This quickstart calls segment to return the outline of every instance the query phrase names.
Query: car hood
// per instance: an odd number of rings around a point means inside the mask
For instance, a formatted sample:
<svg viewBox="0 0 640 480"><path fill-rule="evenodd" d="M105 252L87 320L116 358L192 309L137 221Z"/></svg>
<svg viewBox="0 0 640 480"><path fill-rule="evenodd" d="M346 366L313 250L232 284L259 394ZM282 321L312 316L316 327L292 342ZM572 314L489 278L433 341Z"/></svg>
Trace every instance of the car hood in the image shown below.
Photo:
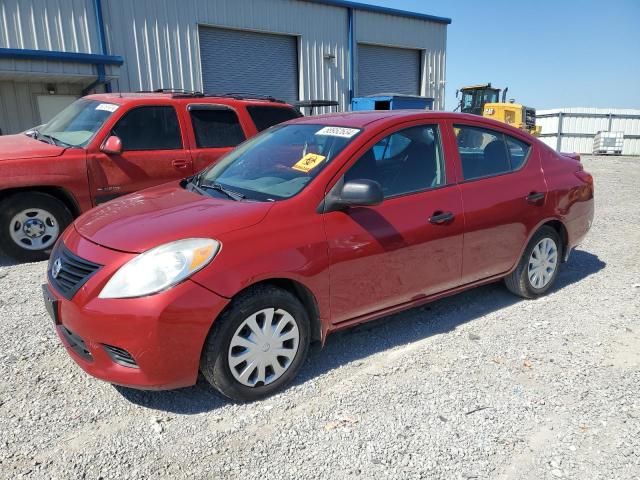
<svg viewBox="0 0 640 480"><path fill-rule="evenodd" d="M0 160L39 158L52 157L60 156L65 150L65 148L40 141L23 134L0 136Z"/></svg>
<svg viewBox="0 0 640 480"><path fill-rule="evenodd" d="M140 253L165 243L181 239L198 237L215 239L221 234L255 225L264 218L273 204L269 202L256 202L236 201L205 196L185 190L177 183L171 183L141 191L104 204L84 214L75 221L74 225L79 234L91 241L105 247L126 252Z"/></svg>

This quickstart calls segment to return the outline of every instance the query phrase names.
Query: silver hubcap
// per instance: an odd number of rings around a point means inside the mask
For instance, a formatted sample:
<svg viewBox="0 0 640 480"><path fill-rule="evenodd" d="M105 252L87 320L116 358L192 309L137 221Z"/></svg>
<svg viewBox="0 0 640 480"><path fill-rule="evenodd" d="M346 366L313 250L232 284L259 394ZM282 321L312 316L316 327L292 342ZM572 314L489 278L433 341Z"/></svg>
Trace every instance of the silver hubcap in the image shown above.
<svg viewBox="0 0 640 480"><path fill-rule="evenodd" d="M298 350L299 342L299 329L293 316L283 309L268 308L257 312L245 319L236 331L231 341L228 354L228 360L232 375L237 381L246 386L253 387L261 385L267 385L275 381L285 373L292 363Z"/></svg>
<svg viewBox="0 0 640 480"><path fill-rule="evenodd" d="M32 208L20 212L13 217L9 225L10 235L13 241L22 248L30 250L40 250L48 248L54 244L59 234L59 228L58 223L53 215L44 209Z"/></svg>
<svg viewBox="0 0 640 480"><path fill-rule="evenodd" d="M558 264L558 252L556 244L551 238L544 238L536 244L530 256L528 268L528 277L531 284L535 289L540 289L546 286L552 279Z"/></svg>

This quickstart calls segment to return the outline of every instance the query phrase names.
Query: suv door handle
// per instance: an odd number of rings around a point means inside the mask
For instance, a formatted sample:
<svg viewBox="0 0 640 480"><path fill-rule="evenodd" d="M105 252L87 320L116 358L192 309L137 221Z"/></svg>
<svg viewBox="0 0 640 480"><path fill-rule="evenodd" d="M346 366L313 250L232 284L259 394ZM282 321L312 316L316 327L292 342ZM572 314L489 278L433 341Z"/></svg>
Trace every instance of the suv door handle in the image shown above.
<svg viewBox="0 0 640 480"><path fill-rule="evenodd" d="M187 168L189 165L189 164L188 160L181 159L177 159L172 161L172 166L179 169Z"/></svg>
<svg viewBox="0 0 640 480"><path fill-rule="evenodd" d="M531 192L526 198L527 202L531 204L537 204L545 198L545 193L541 192Z"/></svg>
<svg viewBox="0 0 640 480"><path fill-rule="evenodd" d="M429 223L436 225L440 225L450 223L455 217L452 212L448 212L436 211L429 219Z"/></svg>

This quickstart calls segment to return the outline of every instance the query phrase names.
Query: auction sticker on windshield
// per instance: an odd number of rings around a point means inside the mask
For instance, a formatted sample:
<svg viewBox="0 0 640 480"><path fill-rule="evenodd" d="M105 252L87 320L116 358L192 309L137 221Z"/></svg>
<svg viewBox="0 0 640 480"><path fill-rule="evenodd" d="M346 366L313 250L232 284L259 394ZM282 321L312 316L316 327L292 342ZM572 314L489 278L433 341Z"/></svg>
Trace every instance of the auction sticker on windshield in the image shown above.
<svg viewBox="0 0 640 480"><path fill-rule="evenodd" d="M326 157L321 155L312 153L308 153L294 165L291 168L295 170L307 173L318 166L324 161Z"/></svg>
<svg viewBox="0 0 640 480"><path fill-rule="evenodd" d="M340 127L327 126L316 132L316 135L334 136L346 138L351 138L360 131L359 129Z"/></svg>
<svg viewBox="0 0 640 480"><path fill-rule="evenodd" d="M96 110L100 110L107 111L112 113L116 111L118 109L118 105L106 103L102 103L98 105L97 105L95 109Z"/></svg>

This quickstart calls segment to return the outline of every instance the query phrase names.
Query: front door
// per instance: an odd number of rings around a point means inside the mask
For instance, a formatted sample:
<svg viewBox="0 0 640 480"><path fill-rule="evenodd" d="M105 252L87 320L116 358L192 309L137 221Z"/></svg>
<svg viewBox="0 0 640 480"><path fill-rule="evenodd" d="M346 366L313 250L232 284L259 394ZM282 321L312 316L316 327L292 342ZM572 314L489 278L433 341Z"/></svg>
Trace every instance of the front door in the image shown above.
<svg viewBox="0 0 640 480"><path fill-rule="evenodd" d="M448 181L447 168L444 158L439 127L434 125L417 125L399 130L381 139L355 162L344 175L344 180L371 179L381 184L386 199L379 205L372 207L357 207L323 215L329 249L331 293L331 310L334 323L339 323L370 313L412 301L457 286L460 280L462 261L463 215L461 198L457 185Z"/></svg>
<svg viewBox="0 0 640 480"><path fill-rule="evenodd" d="M184 145L179 122L174 107L167 105L138 106L124 114L116 123L109 134L120 138L122 143L122 154L108 154L98 151L89 153L89 171L94 202L98 204L116 197L145 188L185 177L193 173L192 160Z"/></svg>
<svg viewBox="0 0 640 480"><path fill-rule="evenodd" d="M455 124L454 128L456 133L462 176L460 188L465 209L465 228L463 262L463 283L469 283L505 273L517 262L530 232L539 222L547 191L538 154L526 141L499 131L472 124Z"/></svg>

